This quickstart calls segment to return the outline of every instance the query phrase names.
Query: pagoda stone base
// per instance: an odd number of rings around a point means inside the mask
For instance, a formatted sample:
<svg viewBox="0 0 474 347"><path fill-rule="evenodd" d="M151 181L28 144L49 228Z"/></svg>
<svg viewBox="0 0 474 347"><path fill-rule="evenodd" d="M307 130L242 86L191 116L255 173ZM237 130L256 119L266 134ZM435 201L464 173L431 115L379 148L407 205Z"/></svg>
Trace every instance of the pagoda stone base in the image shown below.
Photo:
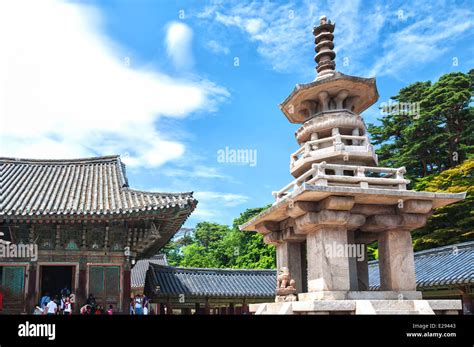
<svg viewBox="0 0 474 347"><path fill-rule="evenodd" d="M345 314L350 315L359 314L363 315L368 314L393 315L399 314L410 315L435 315L452 314L456 315L462 308L461 300L369 300L357 299L355 300L310 300L290 302L282 302L255 304L249 305L250 312L259 315L296 314L302 315L315 314L324 315Z"/></svg>
<svg viewBox="0 0 474 347"><path fill-rule="evenodd" d="M313 291L315 292L302 293L298 294L299 301L326 300L422 300L422 293L418 291Z"/></svg>

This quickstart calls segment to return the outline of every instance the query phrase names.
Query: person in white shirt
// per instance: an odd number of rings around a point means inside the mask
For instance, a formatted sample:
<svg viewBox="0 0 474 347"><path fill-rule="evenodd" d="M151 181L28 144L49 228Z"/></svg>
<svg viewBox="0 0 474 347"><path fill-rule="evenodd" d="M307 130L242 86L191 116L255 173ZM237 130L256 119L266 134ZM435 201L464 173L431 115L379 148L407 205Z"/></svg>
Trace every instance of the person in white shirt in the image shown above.
<svg viewBox="0 0 474 347"><path fill-rule="evenodd" d="M56 296L55 300L51 300L47 305L46 307L47 315L56 315L58 309L58 305L56 303L57 298Z"/></svg>
<svg viewBox="0 0 474 347"><path fill-rule="evenodd" d="M71 315L72 313L72 305L70 301L69 297L67 297L64 302L63 314L66 315Z"/></svg>

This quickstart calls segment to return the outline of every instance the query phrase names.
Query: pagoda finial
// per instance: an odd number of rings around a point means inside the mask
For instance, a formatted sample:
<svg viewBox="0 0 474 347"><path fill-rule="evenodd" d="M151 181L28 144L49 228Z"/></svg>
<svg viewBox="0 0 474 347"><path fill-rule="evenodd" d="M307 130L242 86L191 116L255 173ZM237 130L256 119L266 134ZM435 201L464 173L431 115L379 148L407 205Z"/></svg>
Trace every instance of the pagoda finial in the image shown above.
<svg viewBox="0 0 474 347"><path fill-rule="evenodd" d="M328 20L326 16L321 16L319 26L313 28L313 34L315 37L315 50L316 54L314 59L317 64L316 69L318 73L319 77L328 74L335 70L335 64L334 59L336 55L334 51L333 52L334 45L333 41L334 37L333 33L335 28L335 23L331 23L331 20Z"/></svg>

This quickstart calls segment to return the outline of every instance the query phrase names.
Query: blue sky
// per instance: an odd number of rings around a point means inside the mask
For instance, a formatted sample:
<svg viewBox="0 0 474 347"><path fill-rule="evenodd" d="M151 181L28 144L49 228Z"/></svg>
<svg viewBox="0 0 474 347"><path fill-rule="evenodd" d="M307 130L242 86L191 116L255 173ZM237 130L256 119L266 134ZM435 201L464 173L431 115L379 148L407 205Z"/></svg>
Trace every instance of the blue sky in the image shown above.
<svg viewBox="0 0 474 347"><path fill-rule="evenodd" d="M0 41L3 45L0 61L0 155L42 158L84 157L97 155L120 154L127 165L129 181L133 188L157 191L195 191L200 205L185 225L191 227L203 220L230 224L245 208L263 206L273 201L271 193L290 182L289 157L298 147L293 135L298 126L289 123L277 107L298 83L307 83L315 78L312 27L323 13L335 23L336 69L346 74L368 77L376 76L380 100L362 115L367 122L377 122L378 106L407 84L422 80L435 80L445 73L456 71L466 72L474 66L473 42L474 10L471 1L412 1L408 2L346 1L151 1L65 1L28 2L29 12L21 1L7 1L0 4ZM226 148L255 150L258 158L254 166L218 162L218 151Z"/></svg>

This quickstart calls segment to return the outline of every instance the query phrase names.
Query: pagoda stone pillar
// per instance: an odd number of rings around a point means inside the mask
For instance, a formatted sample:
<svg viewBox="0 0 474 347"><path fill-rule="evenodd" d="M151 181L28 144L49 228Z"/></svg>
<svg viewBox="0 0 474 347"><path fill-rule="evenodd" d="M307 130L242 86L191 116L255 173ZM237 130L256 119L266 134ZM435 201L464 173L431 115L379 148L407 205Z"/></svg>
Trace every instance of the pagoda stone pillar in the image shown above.
<svg viewBox="0 0 474 347"><path fill-rule="evenodd" d="M347 244L347 231L345 227L339 226L320 226L317 230L308 233L307 238L308 280L308 292L321 291L346 291L350 290L350 277L349 258L344 256L338 256L335 254L330 254L337 252L338 247L345 247Z"/></svg>
<svg viewBox="0 0 474 347"><path fill-rule="evenodd" d="M264 242L276 246L276 253L277 271L280 271L284 267L288 268L292 278L295 282L297 292L301 292L303 287L303 273L304 269L302 267L303 262L301 248L301 242L305 241L305 236L295 234L294 229L294 219L290 219L282 223L263 223L258 226L257 230L264 234Z"/></svg>
<svg viewBox="0 0 474 347"><path fill-rule="evenodd" d="M393 291L412 291L416 290L416 283L414 259L412 240L410 232L406 230L401 230L393 229L381 233L379 240L379 256L380 278L380 290Z"/></svg>
<svg viewBox="0 0 474 347"><path fill-rule="evenodd" d="M368 218L367 223L363 226L362 230L370 232L374 231L378 232L380 280L381 285L380 290L385 291L416 291L416 283L413 246L410 231L423 226L426 222L427 215L418 213L422 212L422 208L426 209L430 207L430 204L420 203L405 203L404 206L398 214L391 214L375 215Z"/></svg>
<svg viewBox="0 0 474 347"><path fill-rule="evenodd" d="M308 292L323 291L346 291L350 290L350 269L349 258L341 250L347 249L348 239L347 224L351 214L347 211L324 209L319 212L309 212L295 219L295 233L306 235L307 258L307 272ZM338 198L321 202L320 207L332 208L337 207L341 208L351 206L351 204L347 205L348 200Z"/></svg>
<svg viewBox="0 0 474 347"><path fill-rule="evenodd" d="M297 292L301 292L303 287L302 279L303 277L302 267L301 248L301 244L298 242L290 242L286 241L276 246L277 270L280 270L283 266L288 268L292 278L295 280Z"/></svg>
<svg viewBox="0 0 474 347"><path fill-rule="evenodd" d="M357 290L360 291L368 291L369 289L369 282L368 259L367 244L362 244L363 246L363 258L361 259L357 259L356 263L357 279Z"/></svg>

